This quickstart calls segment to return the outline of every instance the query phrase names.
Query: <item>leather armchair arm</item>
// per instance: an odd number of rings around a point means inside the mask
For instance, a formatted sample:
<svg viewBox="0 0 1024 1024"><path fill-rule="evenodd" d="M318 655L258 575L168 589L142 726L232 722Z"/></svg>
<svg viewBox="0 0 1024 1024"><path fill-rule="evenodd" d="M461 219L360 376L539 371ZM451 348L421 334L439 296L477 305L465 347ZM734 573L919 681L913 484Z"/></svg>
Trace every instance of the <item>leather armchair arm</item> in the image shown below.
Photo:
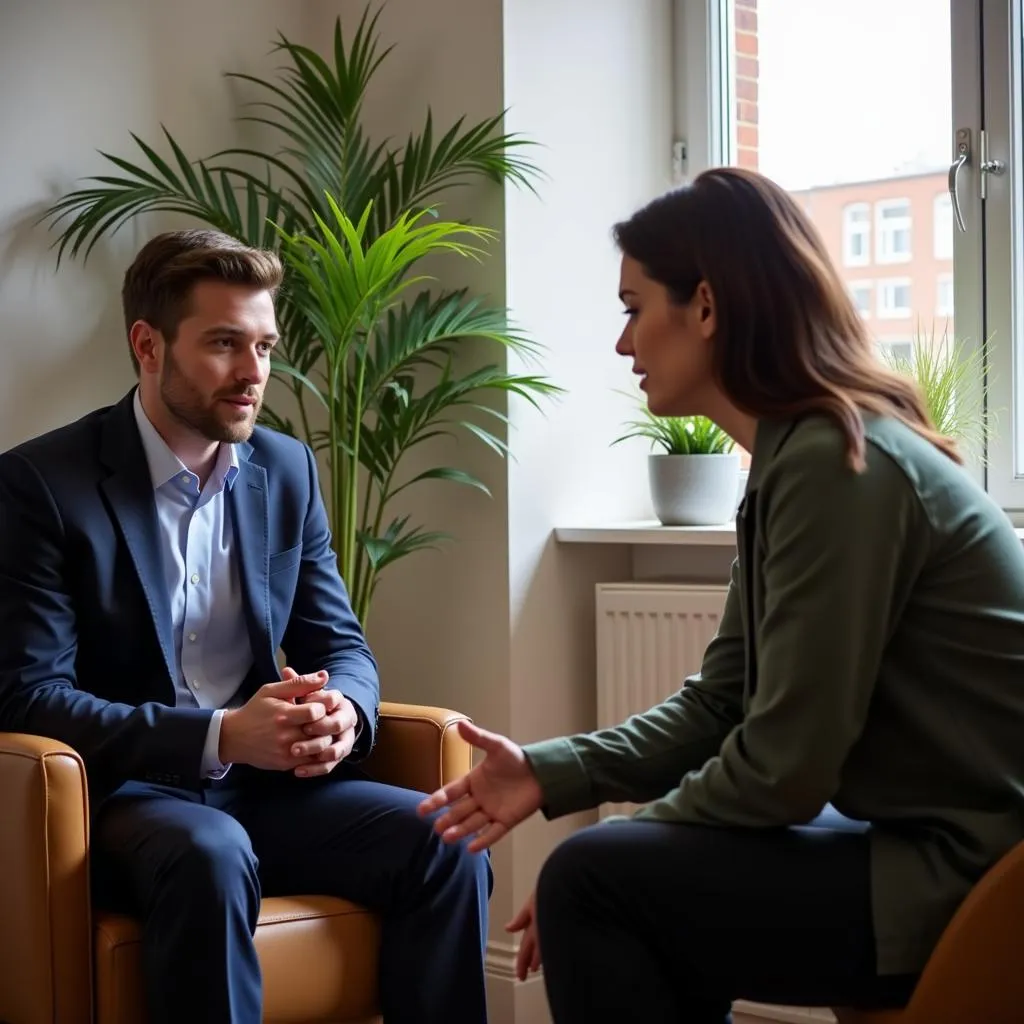
<svg viewBox="0 0 1024 1024"><path fill-rule="evenodd" d="M428 793L468 772L472 766L472 747L461 738L456 727L458 720L468 720L467 716L450 710L433 707L382 702L377 743L362 767L374 778L386 783Z"/></svg>
<svg viewBox="0 0 1024 1024"><path fill-rule="evenodd" d="M0 1020L17 1024L89 1024L92 1013L92 949L89 895L88 846L89 813L85 769L80 757L64 743L28 734L0 733Z"/></svg>

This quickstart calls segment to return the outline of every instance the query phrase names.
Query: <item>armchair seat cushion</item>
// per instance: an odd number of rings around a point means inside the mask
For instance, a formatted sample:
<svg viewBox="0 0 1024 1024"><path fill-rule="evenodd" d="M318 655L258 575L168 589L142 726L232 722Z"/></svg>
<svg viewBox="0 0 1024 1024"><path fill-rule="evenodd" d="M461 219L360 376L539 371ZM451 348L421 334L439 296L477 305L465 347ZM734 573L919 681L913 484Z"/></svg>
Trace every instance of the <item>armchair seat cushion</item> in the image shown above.
<svg viewBox="0 0 1024 1024"><path fill-rule="evenodd" d="M262 902L255 941L264 978L265 1002L264 1019L268 1022L346 1021L372 1018L377 1011L377 961L381 924L376 916L354 903L326 896L265 898ZM94 954L97 1019L105 1024L138 1024L146 1019L142 983L140 927L132 917L110 913L95 914ZM183 984L202 985L201 978L182 979Z"/></svg>
<svg viewBox="0 0 1024 1024"><path fill-rule="evenodd" d="M55 740L32 735L0 732L0 885L0 1021L10 1024L145 1024L140 927L132 918L90 908L88 795L84 762L73 749ZM368 1024L378 1021L378 963L381 923L375 915L355 904L324 895L263 899L254 941L263 973L264 1024ZM447 709L383 702L381 708L378 744L364 766L376 780L426 793L464 774L472 767L472 748L458 735L457 724L466 717ZM180 984L202 986L202 977L180 979Z"/></svg>

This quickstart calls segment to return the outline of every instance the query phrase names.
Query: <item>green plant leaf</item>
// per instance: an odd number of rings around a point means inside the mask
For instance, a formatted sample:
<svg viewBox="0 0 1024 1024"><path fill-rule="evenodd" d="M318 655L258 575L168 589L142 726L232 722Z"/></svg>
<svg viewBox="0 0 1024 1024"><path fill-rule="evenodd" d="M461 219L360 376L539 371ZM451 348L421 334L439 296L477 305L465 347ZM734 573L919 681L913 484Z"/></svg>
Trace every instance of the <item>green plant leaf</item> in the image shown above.
<svg viewBox="0 0 1024 1024"><path fill-rule="evenodd" d="M470 473L454 467L435 467L418 474L405 483L395 488L392 494L397 494L409 486L421 481L430 480L443 480L454 482L480 490L490 498L491 493L484 483Z"/></svg>
<svg viewBox="0 0 1024 1024"><path fill-rule="evenodd" d="M734 449L734 441L728 434L707 417L699 416L665 417L653 414L642 400L637 400L635 396L627 395L636 404L640 413L640 418L626 422L627 432L614 440L612 444L618 444L630 438L642 438L650 441L653 447L660 447L665 454L686 455L726 454Z"/></svg>

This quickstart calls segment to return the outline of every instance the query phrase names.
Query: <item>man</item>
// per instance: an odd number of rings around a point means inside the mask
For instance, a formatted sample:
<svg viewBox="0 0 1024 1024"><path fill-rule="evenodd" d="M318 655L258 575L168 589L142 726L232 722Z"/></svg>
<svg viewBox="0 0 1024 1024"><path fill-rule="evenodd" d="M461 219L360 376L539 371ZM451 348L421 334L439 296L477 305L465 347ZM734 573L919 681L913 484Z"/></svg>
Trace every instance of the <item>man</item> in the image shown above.
<svg viewBox="0 0 1024 1024"><path fill-rule="evenodd" d="M143 921L144 974L151 1022L259 1024L262 982L252 939L261 896L315 892L351 899L383 914L380 990L386 1024L484 1024L483 961L491 877L487 860L444 845L416 813L417 794L372 782L355 766L374 744L379 702L377 668L339 577L312 452L296 440L255 425L277 337L273 298L283 275L278 258L209 230L162 234L143 247L124 278L123 311L139 385L118 403L0 455L0 729L45 735L69 743L86 761L93 810L91 853L97 898L132 911ZM275 657L280 646L291 666L279 674Z"/></svg>

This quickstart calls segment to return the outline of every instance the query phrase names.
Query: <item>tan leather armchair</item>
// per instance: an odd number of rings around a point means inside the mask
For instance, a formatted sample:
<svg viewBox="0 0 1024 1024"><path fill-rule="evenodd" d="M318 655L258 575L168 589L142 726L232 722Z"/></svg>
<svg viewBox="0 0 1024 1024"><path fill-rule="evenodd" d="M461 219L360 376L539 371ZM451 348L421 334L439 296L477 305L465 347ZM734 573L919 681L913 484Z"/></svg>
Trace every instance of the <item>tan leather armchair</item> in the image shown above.
<svg viewBox="0 0 1024 1024"><path fill-rule="evenodd" d="M1021 948L1024 941L1024 841L991 867L967 896L948 925L928 961L907 1007L903 1010L870 1012L836 1008L834 1012L840 1024L1020 1024L1024 1019L1024 972L1021 968Z"/></svg>
<svg viewBox="0 0 1024 1024"><path fill-rule="evenodd" d="M144 1024L138 925L128 917L91 911L88 870L89 818L84 764L77 754L65 744L34 736L0 732L0 1023L12 1024ZM264 978L265 1021L277 1024L344 1024L374 1020L377 1013L377 959L380 923L372 913L348 901L314 895L264 899L255 938ZM383 702L378 743L365 768L380 781L428 792L470 770L473 753L454 728L463 715L437 708ZM303 967L310 962L331 964L331 971L308 972Z"/></svg>

